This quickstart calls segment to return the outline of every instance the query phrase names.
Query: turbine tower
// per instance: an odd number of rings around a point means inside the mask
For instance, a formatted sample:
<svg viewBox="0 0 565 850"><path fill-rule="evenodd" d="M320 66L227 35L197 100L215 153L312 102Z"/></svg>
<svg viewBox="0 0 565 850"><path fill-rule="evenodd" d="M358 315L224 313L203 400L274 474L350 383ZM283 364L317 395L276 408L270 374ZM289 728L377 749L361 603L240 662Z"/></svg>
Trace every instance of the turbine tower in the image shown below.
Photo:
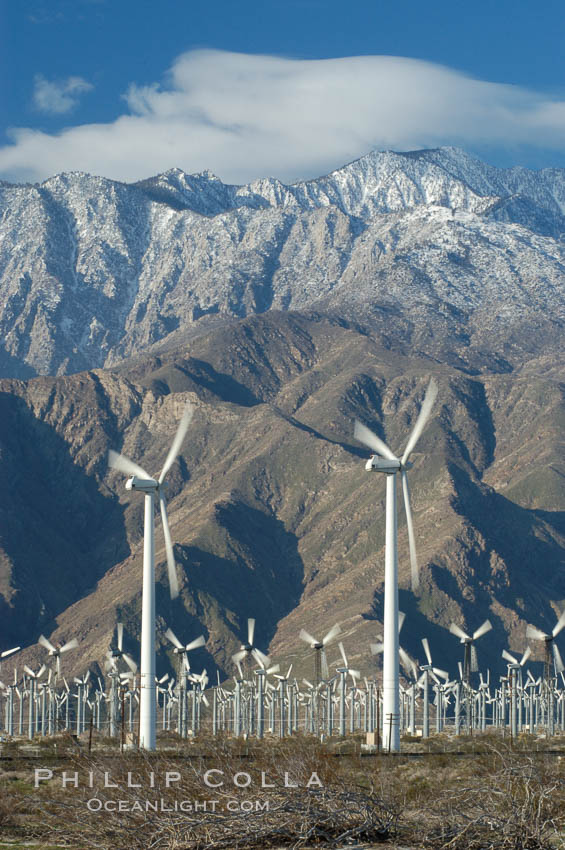
<svg viewBox="0 0 565 850"><path fill-rule="evenodd" d="M419 585L418 568L407 475L407 471L411 466L409 458L417 443L429 418L437 393L437 386L433 378L428 386L422 406L401 458L396 457L387 445L363 424L356 420L354 434L355 438L375 452L366 464L365 470L376 470L386 474L385 590L384 595L384 644L383 667L383 738L389 751L398 752L400 748L399 711L400 707L399 692L398 583L397 528L396 496L397 490L397 473L400 471L407 522L413 590Z"/></svg>
<svg viewBox="0 0 565 850"><path fill-rule="evenodd" d="M129 459L113 451L109 452L109 466L131 476L126 483L126 490L135 490L143 492L145 499L142 611L141 638L140 710L140 722L139 745L141 749L154 750L156 746L156 695L155 672L155 560L154 537L154 508L155 496L159 497L166 552L171 599L178 596L178 585L173 548L169 529L164 492L164 480L180 450L193 414L193 408L189 403L185 409L172 444L158 479L152 478L146 471Z"/></svg>

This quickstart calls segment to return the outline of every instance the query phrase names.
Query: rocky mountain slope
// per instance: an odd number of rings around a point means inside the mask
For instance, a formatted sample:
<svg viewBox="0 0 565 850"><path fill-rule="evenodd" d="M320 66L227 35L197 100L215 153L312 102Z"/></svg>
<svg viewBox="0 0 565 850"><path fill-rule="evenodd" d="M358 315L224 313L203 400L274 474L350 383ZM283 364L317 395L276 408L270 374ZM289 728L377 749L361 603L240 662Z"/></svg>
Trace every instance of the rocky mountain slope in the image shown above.
<svg viewBox="0 0 565 850"><path fill-rule="evenodd" d="M470 372L508 371L525 358L560 349L564 318L563 273L565 265L565 171L498 170L450 148L402 154L375 152L322 178L289 186L269 177L245 186L227 186L211 174L187 175L177 169L131 186L79 173L62 174L35 186L0 185L0 375L21 378L112 366L144 351L172 347L213 324L274 310L313 310L353 320L400 353L435 357Z"/></svg>
<svg viewBox="0 0 565 850"><path fill-rule="evenodd" d="M172 659L163 634L169 624L185 642L204 631L208 644L194 656L194 666L231 674L230 657L245 634L247 616L256 616L258 645L307 674L313 661L297 635L301 626L318 636L340 620L348 657L367 674L375 667L367 646L381 632L384 552L384 479L364 471L365 450L352 440L353 419L358 416L398 450L404 445L431 374L440 385L436 412L415 453L411 477L414 517L421 568L421 588L415 595L410 590L405 523L400 512L400 606L408 615L401 639L407 650L421 657L420 636L429 636L435 663L455 671L460 642L446 631L452 619L473 630L488 615L495 628L478 646L481 662L499 670L501 648L524 649L526 622L548 629L565 602L565 575L562 558L565 533L563 373L553 359L543 356L509 372L491 371L471 376L452 365L391 350L386 340L352 324L317 315L273 311L216 328L166 353L142 357L113 370L0 382L0 470L6 485L0 493L2 524L0 575L2 641L32 645L41 631L61 641L77 635L81 647L64 658L67 673L101 663L120 619L126 624L126 644L138 656L143 521L142 499L124 490L124 477L107 469L107 449L119 449L153 473L159 470L185 403L190 400L197 408L182 455L170 475L169 514L181 582L181 598L169 601L162 537L157 526L159 671L169 670ZM44 649L27 649L23 659L40 662Z"/></svg>

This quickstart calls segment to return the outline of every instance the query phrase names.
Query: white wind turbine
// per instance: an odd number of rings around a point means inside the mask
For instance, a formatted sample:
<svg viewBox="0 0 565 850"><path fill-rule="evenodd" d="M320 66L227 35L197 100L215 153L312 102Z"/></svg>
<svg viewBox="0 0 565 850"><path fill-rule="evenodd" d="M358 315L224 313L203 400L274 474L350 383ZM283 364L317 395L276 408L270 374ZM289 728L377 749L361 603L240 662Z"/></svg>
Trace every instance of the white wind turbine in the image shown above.
<svg viewBox="0 0 565 850"><path fill-rule="evenodd" d="M154 536L154 508L155 496L159 497L165 543L171 599L179 594L174 554L168 522L164 492L164 479L179 453L187 430L193 415L193 408L189 403L185 409L172 444L158 479L153 478L139 466L127 458L113 451L109 452L109 466L131 476L126 483L126 489L142 491L145 497L144 530L143 581L142 606L140 696L140 724L139 745L141 749L154 750L156 746L155 641L155 559Z"/></svg>
<svg viewBox="0 0 565 850"><path fill-rule="evenodd" d="M437 385L431 378L420 411L401 458L397 457L383 441L362 423L356 420L354 434L355 438L375 452L366 464L366 470L375 470L385 473L387 477L386 494L385 571L384 614L383 695L383 740L389 743L389 751L400 751L399 712L400 708L399 685L398 586L397 519L396 499L397 487L397 473L400 471L407 523L413 589L417 588L419 583L417 558L407 475L407 470L411 468L409 458L417 443L428 420L437 395Z"/></svg>

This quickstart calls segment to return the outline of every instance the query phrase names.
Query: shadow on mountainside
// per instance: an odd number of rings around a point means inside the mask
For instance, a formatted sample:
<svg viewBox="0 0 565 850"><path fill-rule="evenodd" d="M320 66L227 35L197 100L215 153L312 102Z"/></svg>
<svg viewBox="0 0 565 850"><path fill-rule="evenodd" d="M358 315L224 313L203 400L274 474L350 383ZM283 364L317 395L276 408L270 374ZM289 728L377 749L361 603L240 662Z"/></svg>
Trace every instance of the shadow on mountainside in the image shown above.
<svg viewBox="0 0 565 850"><path fill-rule="evenodd" d="M555 622L555 615L549 600L565 599L565 576L562 546L557 538L565 536L565 511L551 512L524 508L492 490L477 485L461 467L449 465L457 494L452 507L479 531L487 544L483 551L476 550L471 563L475 582L476 602L486 611L491 595L506 607L519 611L523 600L528 600L528 609L520 613L526 620L543 629L552 628Z"/></svg>
<svg viewBox="0 0 565 850"><path fill-rule="evenodd" d="M95 479L73 462L66 443L51 426L36 418L23 400L7 392L0 392L0 474L5 483L0 496L2 523L0 562L0 618L3 641L28 645L34 642L41 631L51 632L56 616L91 589L110 565L120 561L129 553L122 508L113 497L102 495Z"/></svg>
<svg viewBox="0 0 565 850"><path fill-rule="evenodd" d="M216 505L214 521L208 532L209 538L199 546L176 546L177 562L186 577L186 589L182 593L189 616L196 616L208 631L220 651L218 655L219 664L229 675L233 673L231 655L247 637L247 618L256 619L255 644L265 653L277 629L278 622L299 604L304 584L304 566L298 550L297 539L276 516L239 501L228 501Z"/></svg>

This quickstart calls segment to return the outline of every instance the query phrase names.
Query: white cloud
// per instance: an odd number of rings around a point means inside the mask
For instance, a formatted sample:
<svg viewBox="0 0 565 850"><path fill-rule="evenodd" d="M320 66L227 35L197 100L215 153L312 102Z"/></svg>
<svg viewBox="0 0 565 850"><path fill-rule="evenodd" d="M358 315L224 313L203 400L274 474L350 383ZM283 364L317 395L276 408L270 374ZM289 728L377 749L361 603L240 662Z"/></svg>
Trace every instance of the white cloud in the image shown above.
<svg viewBox="0 0 565 850"><path fill-rule="evenodd" d="M211 169L226 181L245 182L259 176L273 175L285 180L320 175L373 149L405 150L448 144L510 148L522 145L560 150L565 147L565 102L514 86L476 80L445 67L405 57L369 56L322 60L300 60L203 50L185 53L176 60L163 83L142 87L132 84L124 96L124 114L112 123L74 126L52 135L31 129L12 129L12 144L0 149L0 174L7 179L39 180L63 170L81 170L127 181L146 177L176 166L190 172ZM75 95L59 90L63 101Z"/></svg>
<svg viewBox="0 0 565 850"><path fill-rule="evenodd" d="M93 89L93 86L81 77L71 76L64 80L54 81L49 81L43 75L37 74L34 80L33 102L36 108L41 111L54 114L63 114L72 110L78 103L80 95Z"/></svg>

